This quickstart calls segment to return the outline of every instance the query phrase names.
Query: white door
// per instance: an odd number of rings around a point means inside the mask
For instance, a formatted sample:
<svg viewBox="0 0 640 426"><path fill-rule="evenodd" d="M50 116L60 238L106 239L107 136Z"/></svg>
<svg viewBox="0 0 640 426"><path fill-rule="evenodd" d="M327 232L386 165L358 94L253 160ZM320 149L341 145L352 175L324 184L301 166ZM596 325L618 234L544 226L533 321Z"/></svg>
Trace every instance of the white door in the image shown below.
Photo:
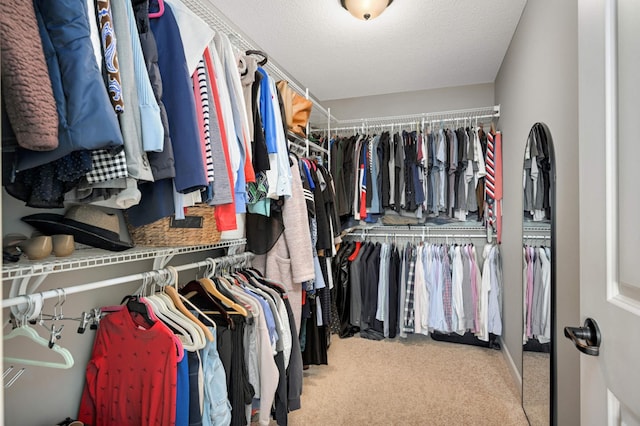
<svg viewBox="0 0 640 426"><path fill-rule="evenodd" d="M579 0L579 131L580 209L576 216L580 221L580 271L581 319L592 318L599 324L601 338L599 356L581 355L581 425L640 425L640 107L640 0Z"/></svg>

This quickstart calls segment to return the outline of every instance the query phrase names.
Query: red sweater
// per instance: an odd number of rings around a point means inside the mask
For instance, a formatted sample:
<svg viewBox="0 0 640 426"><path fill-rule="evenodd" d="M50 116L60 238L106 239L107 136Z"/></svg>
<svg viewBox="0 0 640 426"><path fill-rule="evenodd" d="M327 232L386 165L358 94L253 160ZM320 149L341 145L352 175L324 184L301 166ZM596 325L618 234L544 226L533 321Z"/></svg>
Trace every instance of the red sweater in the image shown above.
<svg viewBox="0 0 640 426"><path fill-rule="evenodd" d="M147 329L138 324L126 308L109 315L101 320L94 345L92 355L86 370L86 382L79 409L78 420L89 426L138 425L144 426L159 425L174 425L176 410L177 359L176 345L169 329L159 321Z"/></svg>

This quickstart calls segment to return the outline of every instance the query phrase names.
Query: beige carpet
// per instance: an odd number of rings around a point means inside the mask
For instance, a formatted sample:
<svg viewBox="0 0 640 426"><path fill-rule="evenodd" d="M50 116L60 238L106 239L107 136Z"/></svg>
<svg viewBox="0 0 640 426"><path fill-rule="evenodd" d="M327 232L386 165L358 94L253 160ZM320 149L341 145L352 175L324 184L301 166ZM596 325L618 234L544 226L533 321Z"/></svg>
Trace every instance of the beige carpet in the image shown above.
<svg viewBox="0 0 640 426"><path fill-rule="evenodd" d="M533 426L542 426L549 425L550 409L549 403L550 387L550 355L546 353L523 351L523 382L524 380L523 393L524 405L529 422Z"/></svg>
<svg viewBox="0 0 640 426"><path fill-rule="evenodd" d="M372 341L356 337L342 340L333 335L329 352L329 366L312 366L305 373L302 400L302 409L289 414L289 426L316 425L490 425L511 426L528 424L521 407L520 396L500 351L464 345L434 341L422 336L412 336L407 340Z"/></svg>

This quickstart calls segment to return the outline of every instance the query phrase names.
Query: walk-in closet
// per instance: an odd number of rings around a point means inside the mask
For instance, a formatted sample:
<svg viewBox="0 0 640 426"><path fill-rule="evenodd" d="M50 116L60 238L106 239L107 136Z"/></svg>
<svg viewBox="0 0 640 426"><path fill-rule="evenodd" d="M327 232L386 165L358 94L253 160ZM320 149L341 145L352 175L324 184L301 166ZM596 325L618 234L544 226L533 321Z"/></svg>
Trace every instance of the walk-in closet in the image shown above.
<svg viewBox="0 0 640 426"><path fill-rule="evenodd" d="M2 173L2 386L0 390L0 425L134 426L351 425L640 425L637 354L640 349L640 278L632 255L640 240L634 214L640 208L632 178L639 149L633 138L639 112L640 7L634 0L485 0L475 1L355 0L300 2L268 0L21 0L0 2Z"/></svg>

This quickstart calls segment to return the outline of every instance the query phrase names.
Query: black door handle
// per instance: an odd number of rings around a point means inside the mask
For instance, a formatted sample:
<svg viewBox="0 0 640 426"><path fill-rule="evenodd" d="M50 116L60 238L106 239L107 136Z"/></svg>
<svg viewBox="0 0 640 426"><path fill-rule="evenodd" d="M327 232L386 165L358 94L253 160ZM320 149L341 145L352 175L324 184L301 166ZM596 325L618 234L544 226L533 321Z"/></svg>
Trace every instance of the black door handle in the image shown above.
<svg viewBox="0 0 640 426"><path fill-rule="evenodd" d="M600 331L596 321L591 318L587 318L583 327L564 327L564 336L572 340L578 350L588 355L595 356L599 356L599 348L601 341ZM585 341L586 345L581 342L581 339Z"/></svg>

